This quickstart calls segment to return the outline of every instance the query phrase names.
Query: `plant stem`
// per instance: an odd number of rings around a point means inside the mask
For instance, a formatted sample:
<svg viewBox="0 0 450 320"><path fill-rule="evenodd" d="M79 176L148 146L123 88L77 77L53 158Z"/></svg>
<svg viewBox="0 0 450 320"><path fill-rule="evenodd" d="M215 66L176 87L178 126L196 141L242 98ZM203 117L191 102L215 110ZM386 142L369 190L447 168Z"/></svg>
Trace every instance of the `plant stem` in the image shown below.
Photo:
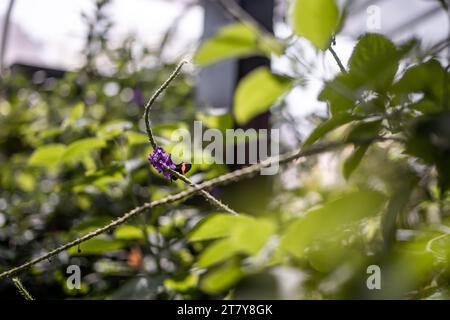
<svg viewBox="0 0 450 320"><path fill-rule="evenodd" d="M331 45L328 50L331 52L340 69L341 72L343 73L347 73L347 72L340 59L335 51L332 47Z"/></svg>
<svg viewBox="0 0 450 320"><path fill-rule="evenodd" d="M25 300L34 300L30 293L28 292L22 283L19 278L15 277L11 279L18 290L20 294L24 297Z"/></svg>

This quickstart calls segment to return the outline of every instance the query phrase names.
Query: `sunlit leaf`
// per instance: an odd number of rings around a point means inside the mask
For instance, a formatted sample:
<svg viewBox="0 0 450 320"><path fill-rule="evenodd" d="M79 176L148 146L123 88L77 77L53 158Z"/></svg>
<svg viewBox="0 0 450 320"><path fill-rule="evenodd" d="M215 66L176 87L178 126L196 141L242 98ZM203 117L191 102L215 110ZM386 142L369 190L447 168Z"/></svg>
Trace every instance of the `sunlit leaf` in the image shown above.
<svg viewBox="0 0 450 320"><path fill-rule="evenodd" d="M348 113L340 113L333 116L317 126L305 141L303 146L309 146L318 140L322 138L328 133L332 131L337 128L356 120L360 119L360 117L352 115Z"/></svg>
<svg viewBox="0 0 450 320"><path fill-rule="evenodd" d="M215 293L219 293L224 291L228 289L240 279L243 275L243 273L240 269L239 263L233 260L229 262L224 265L210 271L202 278L200 285L201 289L206 292L211 294Z"/></svg>
<svg viewBox="0 0 450 320"><path fill-rule="evenodd" d="M305 213L304 217L297 219L290 223L281 240L280 247L285 250L294 255L300 257L304 256L304 250L314 241L328 236L333 234L343 226L359 220L379 213L385 201L385 197L380 193L373 191L361 191L348 194L336 200L333 200L316 209L313 209Z"/></svg>
<svg viewBox="0 0 450 320"><path fill-rule="evenodd" d="M349 61L349 65L350 73L358 78L371 88L378 90L383 90L389 87L392 83L395 75L397 71L401 54L390 40L379 34L366 34L361 38L353 51Z"/></svg>
<svg viewBox="0 0 450 320"><path fill-rule="evenodd" d="M277 76L271 73L269 69L264 66L253 71L240 81L236 90L234 101L234 112L236 119L239 124L245 124L255 116L266 111L281 97L289 91L292 85L292 81L288 78Z"/></svg>
<svg viewBox="0 0 450 320"><path fill-rule="evenodd" d="M63 155L62 160L66 162L68 161L72 161L81 159L84 155L94 150L99 149L106 147L106 143L104 139L98 138L85 138L72 143L68 146Z"/></svg>
<svg viewBox="0 0 450 320"><path fill-rule="evenodd" d="M294 0L291 15L293 29L297 35L304 37L311 41L318 49L325 50L329 46L331 38L338 28L339 24L339 10L335 0Z"/></svg>
<svg viewBox="0 0 450 320"><path fill-rule="evenodd" d="M69 255L94 255L106 253L118 250L124 247L125 243L121 241L114 240L110 240L98 238L94 238L85 242L80 245L80 252L78 252L78 247L76 246L72 247L69 251Z"/></svg>
<svg viewBox="0 0 450 320"><path fill-rule="evenodd" d="M31 165L50 167L57 165L60 161L62 157L66 150L66 146L62 144L51 144L45 145L40 147L34 151L29 160L28 164Z"/></svg>

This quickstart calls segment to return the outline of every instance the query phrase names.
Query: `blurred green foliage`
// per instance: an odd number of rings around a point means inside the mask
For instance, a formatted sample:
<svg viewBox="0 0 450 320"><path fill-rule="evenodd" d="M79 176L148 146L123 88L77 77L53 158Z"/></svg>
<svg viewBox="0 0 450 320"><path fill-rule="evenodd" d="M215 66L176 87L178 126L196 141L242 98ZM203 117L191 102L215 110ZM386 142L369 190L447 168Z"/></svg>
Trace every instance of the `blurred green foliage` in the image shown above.
<svg viewBox="0 0 450 320"><path fill-rule="evenodd" d="M328 114L302 142L304 148L330 139L352 141L376 136L395 137L397 141L355 143L341 151L295 163L270 181L270 194L263 200L261 183L249 184L232 205L261 202L266 205L235 216L214 212L199 196L184 202L158 207L107 234L103 234L37 265L19 276L35 298L147 299L256 298L324 299L329 298L410 298L449 299L449 289L450 139L449 74L442 60L423 49L418 41L396 44L380 34L365 34L358 40L346 69L324 83L318 99L328 105ZM94 17L85 16L89 31L86 39L84 67L57 80L13 72L1 81L0 110L0 271L4 271L61 244L102 226L136 206L181 190L183 182L169 183L148 166L146 157L150 150L141 119L145 100L167 77L173 66L160 60L162 48L133 51L135 39L129 38L117 48L110 47L107 40L111 24L104 12L107 1L99 1ZM196 112L192 98L192 78L183 74L155 106L152 115L153 128L159 143L171 150L170 135L178 128L189 129L194 119L201 119L206 127L224 129L233 127L234 120L242 124L277 105L283 110L282 97L309 77L306 68L298 79L262 68L252 72L238 83L233 112L219 116ZM225 27L199 47L194 60L202 67L228 58L252 55L281 55L290 42L268 36L249 24L237 23ZM326 51L344 21L335 1L294 0L289 17L295 36L307 38L316 49ZM226 165L194 165L191 175L209 179L227 171ZM66 267L71 264L81 265L82 285L80 290L70 290L66 284ZM379 265L382 277L380 290L368 290L369 265ZM9 281L0 281L0 297L20 296ZM98 67L98 59L107 57L113 67L107 74Z"/></svg>

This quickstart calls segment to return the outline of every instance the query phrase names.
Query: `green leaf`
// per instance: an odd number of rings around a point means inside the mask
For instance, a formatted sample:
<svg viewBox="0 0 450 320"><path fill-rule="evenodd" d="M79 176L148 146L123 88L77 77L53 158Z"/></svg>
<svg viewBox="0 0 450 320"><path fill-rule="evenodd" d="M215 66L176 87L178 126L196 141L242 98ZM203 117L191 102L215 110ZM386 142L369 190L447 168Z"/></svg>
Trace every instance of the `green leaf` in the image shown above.
<svg viewBox="0 0 450 320"><path fill-rule="evenodd" d="M294 0L291 13L292 27L296 34L306 38L314 44L318 49L325 50L328 48L331 39L333 35L337 30L339 25L339 10L335 0Z"/></svg>
<svg viewBox="0 0 450 320"><path fill-rule="evenodd" d="M179 292L185 292L189 290L197 287L199 280L199 279L198 275L194 273L190 273L185 278L178 280L180 279L176 279L170 278L165 280L164 283L165 286L170 289Z"/></svg>
<svg viewBox="0 0 450 320"><path fill-rule="evenodd" d="M255 116L268 110L278 99L289 91L292 85L292 81L287 78L273 75L267 67L261 67L251 72L243 79L239 82L234 99L234 111L236 119L239 124L245 124Z"/></svg>
<svg viewBox="0 0 450 320"><path fill-rule="evenodd" d="M362 92L360 89L362 85L361 80L351 74L347 73L340 73L331 81L326 82L325 86L319 95L319 100L322 101L327 102L329 108L332 115L338 114L338 113L350 110L354 108L356 104L356 100L360 98Z"/></svg>
<svg viewBox="0 0 450 320"><path fill-rule="evenodd" d="M445 71L441 64L437 60L431 59L430 61L413 66L406 71L398 82L393 85L392 91L396 93L401 93L406 94L423 92L427 98L435 102L439 105L442 105L443 101L443 94Z"/></svg>
<svg viewBox="0 0 450 320"><path fill-rule="evenodd" d="M203 123L206 127L216 129L220 129L218 130L224 131L227 129L233 128L233 120L232 115L228 113L220 115L211 115L202 113L198 113L197 115L197 119Z"/></svg>
<svg viewBox="0 0 450 320"><path fill-rule="evenodd" d="M196 226L190 233L188 237L189 241L201 241L226 237L231 235L234 227L238 224L247 221L252 221L251 217L245 215L233 216L235 215L225 214L220 213L218 214L214 214L204 219L199 223Z"/></svg>
<svg viewBox="0 0 450 320"><path fill-rule="evenodd" d="M226 260L232 257L239 251L235 248L233 240L230 238L225 239L221 239L216 241L207 247L201 254L197 262L198 266L202 268L206 268L213 265Z"/></svg>
<svg viewBox="0 0 450 320"><path fill-rule="evenodd" d="M280 248L298 257L304 257L304 250L316 240L328 237L338 231L341 227L379 213L385 201L385 197L380 193L373 191L359 191L345 195L338 199L327 202L323 206L305 213L304 217L295 220L288 226L281 239Z"/></svg>
<svg viewBox="0 0 450 320"><path fill-rule="evenodd" d="M118 120L114 120L109 122L108 122L99 127L98 131L97 136L104 139L111 139L122 134L125 130L132 128L132 123L128 121Z"/></svg>
<svg viewBox="0 0 450 320"><path fill-rule="evenodd" d="M85 107L84 103L79 103L73 107L72 111L70 115L63 123L63 128L69 127L75 124L77 120L81 118L82 117L84 113Z"/></svg>
<svg viewBox="0 0 450 320"><path fill-rule="evenodd" d="M193 231L189 237L190 241L207 240L226 237L213 243L204 250L200 256L198 261L199 267L207 267L228 259L236 254L242 254L253 255L259 252L271 235L275 232L276 228L275 224L270 220L261 218L257 219L250 216L244 215L234 216L222 214L218 214L208 218L201 222Z"/></svg>
<svg viewBox="0 0 450 320"><path fill-rule="evenodd" d="M121 240L134 240L143 239L144 237L144 232L141 227L130 225L121 225L114 230L114 235L116 239ZM153 227L149 226L147 228L147 232L151 232L153 231Z"/></svg>
<svg viewBox="0 0 450 320"><path fill-rule="evenodd" d="M218 214L214 214L204 219L199 223L195 227L190 233L188 237L189 241L200 241L221 238L230 236L234 226L244 219L249 219L248 216L241 215L237 216L233 216L229 214L220 213Z"/></svg>
<svg viewBox="0 0 450 320"><path fill-rule="evenodd" d="M303 145L305 147L312 145L313 143L322 138L327 134L337 128L356 120L361 119L360 117L355 116L348 113L338 113L317 126L305 141Z"/></svg>
<svg viewBox="0 0 450 320"><path fill-rule="evenodd" d="M382 120L374 120L372 121L364 122L360 122L353 126L353 127L347 136L346 140L350 141L354 139L369 139L373 137L378 136L380 131L382 127ZM355 149L351 155L345 160L343 167L343 172L344 178L348 180L353 172L358 167L367 151L371 143L364 143L355 145Z"/></svg>
<svg viewBox="0 0 450 320"><path fill-rule="evenodd" d="M243 274L237 261L233 260L220 267L208 272L202 279L200 285L201 289L206 292L211 294L218 293L222 292L228 289L238 281L242 278Z"/></svg>
<svg viewBox="0 0 450 320"><path fill-rule="evenodd" d="M397 71L401 54L390 40L379 34L365 34L359 41L350 57L349 64L350 73L362 80L369 88L377 90L385 90L391 85Z"/></svg>
<svg viewBox="0 0 450 320"><path fill-rule="evenodd" d="M361 162L369 147L369 144L363 144L365 145L357 146L353 151L351 155L345 160L343 167L343 172L344 178L348 180L353 172L354 172Z"/></svg>
<svg viewBox="0 0 450 320"><path fill-rule="evenodd" d="M241 23L236 23L234 24L228 25L220 29L217 34L203 42L203 43L195 54L194 61L197 64L204 66L215 63L222 60L237 57L244 57L259 53L257 45L258 36L255 30L253 30L248 26Z"/></svg>
<svg viewBox="0 0 450 320"><path fill-rule="evenodd" d="M79 160L83 158L85 155L94 150L106 147L106 143L104 139L100 138L88 138L79 140L70 144L65 151L61 159L66 162Z"/></svg>
<svg viewBox="0 0 450 320"><path fill-rule="evenodd" d="M149 140L147 135L142 133L131 131L127 131L125 134L127 138L129 146L130 145L136 145L149 143Z"/></svg>
<svg viewBox="0 0 450 320"><path fill-rule="evenodd" d="M40 147L34 151L29 160L27 164L31 165L48 167L52 167L58 164L66 150L66 146L62 144L51 144L45 145Z"/></svg>
<svg viewBox="0 0 450 320"><path fill-rule="evenodd" d="M72 247L69 251L69 255L94 255L101 254L118 250L124 247L125 243L121 241L110 240L98 238L93 238L81 244L80 247L81 252L78 252L78 247L76 246Z"/></svg>

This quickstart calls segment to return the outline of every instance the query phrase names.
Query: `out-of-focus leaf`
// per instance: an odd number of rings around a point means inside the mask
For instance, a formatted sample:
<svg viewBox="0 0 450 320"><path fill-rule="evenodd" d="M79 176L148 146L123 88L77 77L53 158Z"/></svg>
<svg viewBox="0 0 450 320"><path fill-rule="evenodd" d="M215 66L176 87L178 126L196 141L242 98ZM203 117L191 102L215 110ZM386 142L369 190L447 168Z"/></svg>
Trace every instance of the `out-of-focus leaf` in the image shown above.
<svg viewBox="0 0 450 320"><path fill-rule="evenodd" d="M284 47L276 38L265 35L259 35L257 30L248 25L241 23L234 23L221 28L214 36L204 41L196 53L194 59L195 63L204 66L212 64L226 59L250 56L251 55L265 55L269 56L272 53L279 55L283 52Z"/></svg>
<svg viewBox="0 0 450 320"><path fill-rule="evenodd" d="M380 193L373 191L358 191L346 195L336 200L331 201L316 209L312 209L301 218L295 220L289 224L281 239L280 248L298 257L303 257L305 249L314 241L331 235L345 225L379 213L385 201L385 197Z"/></svg>
<svg viewBox="0 0 450 320"><path fill-rule="evenodd" d="M220 115L210 115L202 113L198 113L197 116L198 120L202 122L207 128L218 129L222 131L233 128L233 120L232 115L228 113Z"/></svg>
<svg viewBox="0 0 450 320"><path fill-rule="evenodd" d="M94 255L106 253L118 250L124 247L125 243L121 241L114 240L110 240L99 238L93 238L81 244L80 247L81 252L78 252L78 246L72 247L69 251L69 255Z"/></svg>
<svg viewBox="0 0 450 320"><path fill-rule="evenodd" d="M292 85L292 81L290 79L272 74L269 69L264 66L253 71L240 81L236 90L234 101L234 112L236 119L239 124L245 124L255 116L268 110L278 99L289 91Z"/></svg>
<svg viewBox="0 0 450 320"><path fill-rule="evenodd" d="M322 101L327 102L331 113L333 116L338 113L350 110L355 107L357 101L360 97L362 92L360 89L362 85L361 80L351 74L347 73L340 73L333 80L326 83L323 89L319 95L319 100Z"/></svg>
<svg viewBox="0 0 450 320"><path fill-rule="evenodd" d="M230 258L236 254L238 250L234 245L236 245L230 237L225 239L221 239L216 241L207 247L202 253L198 259L197 263L200 268L206 268L210 266L226 260Z"/></svg>
<svg viewBox="0 0 450 320"><path fill-rule="evenodd" d="M199 278L197 274L193 273L189 273L185 278L179 280L177 279L170 278L165 280L164 283L165 286L170 289L179 292L185 292L193 288L197 287L199 280Z"/></svg>
<svg viewBox="0 0 450 320"><path fill-rule="evenodd" d="M339 25L339 10L335 0L294 0L291 13L292 27L296 34L306 38L314 44L318 49L325 50L328 48L331 39L333 35L337 30Z"/></svg>
<svg viewBox="0 0 450 320"><path fill-rule="evenodd" d="M360 119L360 117L355 116L348 113L340 113L333 116L317 126L314 130L305 141L303 145L304 147L312 145L313 143L322 138L328 133L332 131L337 128L356 120Z"/></svg>
<svg viewBox="0 0 450 320"><path fill-rule="evenodd" d="M224 27L219 30L216 35L211 38L204 41L196 53L194 59L195 63L203 66L215 63L222 60L237 57L243 57L258 53L257 40L258 36L255 30L241 23L236 23Z"/></svg>
<svg viewBox="0 0 450 320"><path fill-rule="evenodd" d="M144 237L144 230L140 227L132 225L126 224L127 225L122 225L118 227L114 230L114 235L116 239L121 240L134 240L143 239ZM154 228L151 226L147 226L147 232L149 233L154 231Z"/></svg>
<svg viewBox="0 0 450 320"><path fill-rule="evenodd" d="M443 101L443 94L445 71L441 64L436 60L432 59L424 63L419 64L412 67L407 70L398 82L393 85L392 91L396 93L401 93L406 94L423 92L427 98L441 106ZM434 110L430 110L428 112L432 111Z"/></svg>
<svg viewBox="0 0 450 320"><path fill-rule="evenodd" d="M62 144L51 144L45 145L40 147L34 151L29 160L28 164L31 165L50 167L52 167L58 164L66 150L66 146Z"/></svg>
<svg viewBox="0 0 450 320"><path fill-rule="evenodd" d="M347 140L358 139L369 139L378 136L379 132L381 129L382 120L374 120L376 121L365 122L361 122L355 125L347 136ZM367 151L371 143L365 143L363 144L359 144L355 146L355 149L349 157L345 160L343 167L343 174L345 179L349 179L354 170L358 167Z"/></svg>
<svg viewBox="0 0 450 320"><path fill-rule="evenodd" d="M66 162L76 161L79 160L88 153L94 150L99 149L106 147L106 143L104 139L100 138L87 138L80 140L76 141L70 144L65 151L61 159Z"/></svg>
<svg viewBox="0 0 450 320"><path fill-rule="evenodd" d="M200 241L214 239L218 238L227 237L231 235L234 227L242 222L252 221L252 218L245 215L234 216L229 214L220 214L214 214L204 219L199 223L196 226L191 232L188 237L190 241Z"/></svg>
<svg viewBox="0 0 450 320"><path fill-rule="evenodd" d="M133 145L144 144L149 143L148 136L145 134L137 132L131 131L127 131L125 135L126 135L128 142L129 145Z"/></svg>
<svg viewBox="0 0 450 320"><path fill-rule="evenodd" d="M63 123L62 127L64 128L69 127L75 124L77 120L81 118L82 117L84 113L85 107L84 103L79 103L74 106L70 115Z"/></svg>
<svg viewBox="0 0 450 320"><path fill-rule="evenodd" d="M240 269L239 262L232 260L224 265L210 271L201 279L200 286L203 291L213 294L222 292L230 288L234 284L242 278L243 273Z"/></svg>
<svg viewBox="0 0 450 320"><path fill-rule="evenodd" d="M98 129L98 134L97 132L98 137L105 139L111 139L122 134L125 131L132 128L132 123L128 121L116 120L112 121L111 121L104 124Z"/></svg>
<svg viewBox="0 0 450 320"><path fill-rule="evenodd" d="M439 185L444 194L450 187L450 125L450 112L440 112L442 113L431 114L418 118L412 126L409 133L406 145L405 153L422 159L426 164L435 166L438 172L439 177Z"/></svg>
<svg viewBox="0 0 450 320"><path fill-rule="evenodd" d="M391 85L398 68L398 66L401 55L393 43L382 35L376 34L366 34L360 39L351 56L349 62L350 73L357 77L372 89L379 90L384 90Z"/></svg>
<svg viewBox="0 0 450 320"><path fill-rule="evenodd" d="M262 248L269 238L275 232L276 226L271 220L261 218L257 219L246 215L234 216L216 215L204 222L191 233L190 240L204 240L222 237L227 237L227 238L216 241L205 249L200 256L198 262L199 266L206 267L228 259L234 255L240 253L250 255L256 254ZM226 219L230 217L233 219Z"/></svg>
<svg viewBox="0 0 450 320"><path fill-rule="evenodd" d="M343 172L344 178L348 180L354 171L359 165L362 159L366 153L369 147L368 143L361 146L357 146L350 156L346 159L343 165Z"/></svg>

